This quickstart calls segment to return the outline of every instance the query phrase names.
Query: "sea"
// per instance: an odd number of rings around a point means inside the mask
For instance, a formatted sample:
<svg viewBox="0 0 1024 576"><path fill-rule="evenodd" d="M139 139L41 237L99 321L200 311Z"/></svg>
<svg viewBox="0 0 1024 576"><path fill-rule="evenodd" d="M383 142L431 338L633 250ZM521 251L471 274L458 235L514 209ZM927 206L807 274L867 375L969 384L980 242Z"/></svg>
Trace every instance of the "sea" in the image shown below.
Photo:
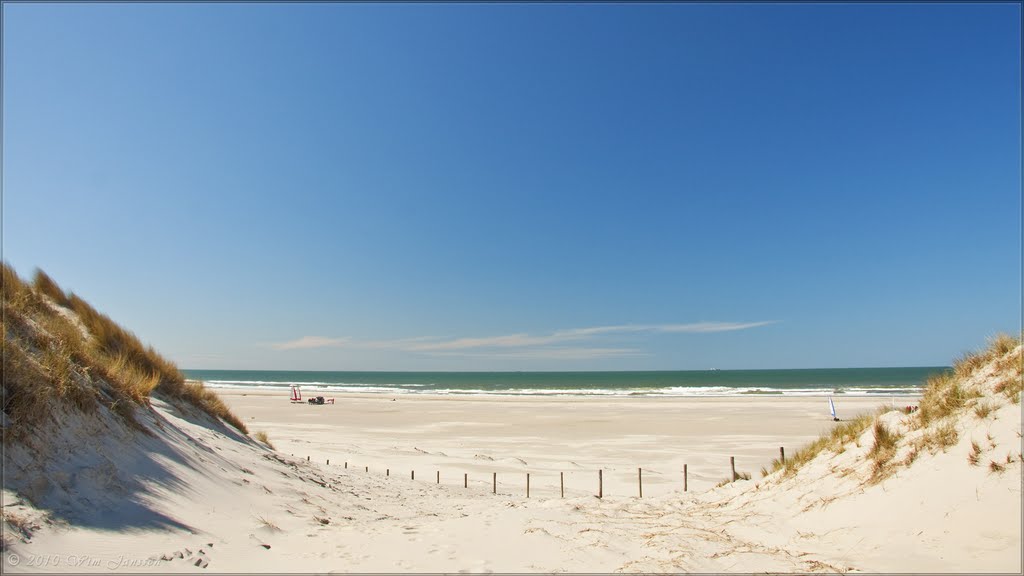
<svg viewBox="0 0 1024 576"><path fill-rule="evenodd" d="M305 392L402 394L643 397L774 395L785 396L821 396L842 394L852 396L900 396L921 394L928 378L952 370L948 367L889 367L881 368L652 371L535 372L402 372L221 370L182 370L189 379L202 380L209 388L255 388L287 390L291 385L299 385Z"/></svg>

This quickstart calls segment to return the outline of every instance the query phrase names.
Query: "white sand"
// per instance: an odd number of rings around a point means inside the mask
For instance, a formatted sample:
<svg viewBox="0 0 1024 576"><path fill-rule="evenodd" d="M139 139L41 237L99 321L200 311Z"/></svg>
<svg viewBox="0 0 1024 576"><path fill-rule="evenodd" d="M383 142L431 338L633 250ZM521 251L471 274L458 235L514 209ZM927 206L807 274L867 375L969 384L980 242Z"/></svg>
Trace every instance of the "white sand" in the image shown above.
<svg viewBox="0 0 1024 576"><path fill-rule="evenodd" d="M1020 454L1020 406L1009 404L987 420L964 420L959 444L943 454L922 454L912 466L879 484L865 485L870 463L858 458L872 443L811 462L793 479L759 474L784 445L789 453L831 427L825 398L578 399L570 398L336 396L337 405L290 405L285 394L233 390L224 398L253 431L267 431L278 452L228 438L158 401L153 404L163 435L140 446L129 438L113 439L95 450L101 455L75 469L48 470L45 462L29 465L30 452L5 455L7 467L44 474L51 481L34 496L52 503L47 514L18 499L5 483L4 511L39 527L29 540L10 535L3 568L12 571L79 571L370 572L847 571L1020 571L1021 469L1019 458L999 473L965 463L971 439L992 443L984 461ZM836 406L844 418L880 404L877 398L839 398ZM729 455L755 479L708 490L729 474ZM644 499L637 498L637 467L644 469ZM604 499L597 500L597 469L604 469ZM682 493L682 464L688 464L690 492ZM565 472L566 498L559 498L558 472ZM498 495L491 494L492 472L498 472ZM531 474L530 499L525 498L526 472Z"/></svg>
<svg viewBox="0 0 1024 576"><path fill-rule="evenodd" d="M494 473L498 472L500 487L509 493L525 495L525 473L531 473L531 497L559 496L559 473L565 473L567 496L597 494L598 470L603 469L605 496L637 496L637 469L642 467L645 496L665 495L682 490L682 465L687 464L689 489L702 492L730 475L730 456L735 457L738 471L754 474L779 456L779 447L785 447L790 453L832 427L826 397L601 398L516 396L335 395L336 405L313 406L289 403L287 393L249 389L219 392L252 431L266 431L279 452L338 466L348 461L350 468L384 474L386 469L405 479L415 469L418 479L435 479L439 470L443 483L461 487L466 473L474 486L490 490ZM848 417L884 404L902 406L916 403L916 398L885 398L851 397L837 400L838 415Z"/></svg>

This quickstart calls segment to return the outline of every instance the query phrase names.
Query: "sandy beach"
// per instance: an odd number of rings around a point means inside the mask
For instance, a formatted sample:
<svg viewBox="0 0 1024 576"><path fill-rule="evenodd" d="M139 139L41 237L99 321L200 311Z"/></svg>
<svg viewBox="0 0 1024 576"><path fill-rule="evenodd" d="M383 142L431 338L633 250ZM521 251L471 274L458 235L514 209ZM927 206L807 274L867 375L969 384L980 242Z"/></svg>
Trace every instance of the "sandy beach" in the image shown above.
<svg viewBox="0 0 1024 576"><path fill-rule="evenodd" d="M27 535L7 542L3 569L13 572L461 572L465 573L552 572L1012 572L1020 571L1020 406L1008 402L981 419L962 419L956 444L942 451L922 452L911 465L879 483L870 482L872 433L869 428L837 454L827 453L803 466L794 477L759 474L784 446L788 454L833 427L823 397L633 399L470 397L345 395L326 405L291 404L281 393L237 389L222 396L254 434L267 431L275 451L156 398L141 423L158 434L141 441L132 434L112 433L91 449L87 470L65 464L83 458L72 453L37 462L33 451L19 448L6 454L9 468L34 472L13 479L32 498L49 503L45 512L19 494L5 489L5 517ZM844 420L880 405L877 398L841 398L836 407ZM910 416L895 410L883 416L887 426L908 433L899 460L914 444ZM1002 472L967 464L973 442L983 441L986 461L1008 458ZM730 474L729 455L753 480L713 487ZM66 434L94 425L71 418ZM638 497L637 468L643 468L644 498ZM682 465L689 467L688 492L682 492ZM603 498L597 498L599 468L604 471ZM887 399L898 406L915 403L915 398ZM562 499L558 473L564 472L566 493Z"/></svg>
<svg viewBox="0 0 1024 576"><path fill-rule="evenodd" d="M435 482L440 471L442 484L462 487L467 473L471 488L492 491L493 473L497 473L500 492L525 496L526 472L531 474L531 498L560 497L560 473L564 473L566 496L598 494L598 469L603 470L603 493L607 497L639 496L638 467L642 470L644 496L664 495L683 490L683 465L687 466L687 489L702 492L731 475L730 457L735 457L737 470L760 478L759 470L778 457L781 446L790 453L832 428L826 397L792 397L770 396L685 398L633 398L425 395L386 396L371 394L334 395L335 405L290 404L287 391L223 389L217 391L252 431L265 431L280 453L351 468L384 475L389 468L393 476L408 479L415 470L418 480ZM916 404L916 397L861 397L838 398L837 414L844 419L881 406Z"/></svg>
<svg viewBox="0 0 1024 576"><path fill-rule="evenodd" d="M2 567L4 572L522 573L549 572L1021 572L1021 344L1008 336L930 383L922 398L833 395L840 422L832 421L827 396L626 397L336 393L327 404L292 403L287 389L222 388L213 393L194 381L151 393L137 404L126 401L108 381L90 378L114 367L82 366L74 378L78 400L50 401L57 392L40 393L36 428L11 431L4 448ZM39 325L22 318L25 340L13 339L9 351L21 360L7 363L22 382L38 382L34 355L51 362L28 343L45 339ZM74 325L50 324L52 330L74 335L84 332ZM786 466L772 465L785 448ZM328 394L309 386L303 395Z"/></svg>
<svg viewBox="0 0 1024 576"><path fill-rule="evenodd" d="M832 420L828 395L651 396L344 393L321 405L292 402L286 388L205 388L82 301L68 301L77 311L22 288L4 303L13 327L5 338L5 385L16 399L3 411L2 572L454 573L1021 572L1022 345L1007 335L930 380L921 398L833 394L840 422ZM131 361L87 346L92 332L133 353ZM6 281L18 288L16 275L5 269ZM304 396L330 393L310 386ZM785 465L774 463L786 449Z"/></svg>

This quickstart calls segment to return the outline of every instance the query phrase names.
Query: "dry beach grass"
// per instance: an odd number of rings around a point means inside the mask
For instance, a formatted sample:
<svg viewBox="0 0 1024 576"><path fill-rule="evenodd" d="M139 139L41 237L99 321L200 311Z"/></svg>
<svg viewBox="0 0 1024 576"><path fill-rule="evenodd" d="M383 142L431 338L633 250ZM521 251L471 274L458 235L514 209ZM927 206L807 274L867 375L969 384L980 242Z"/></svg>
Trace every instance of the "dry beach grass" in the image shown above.
<svg viewBox="0 0 1024 576"><path fill-rule="evenodd" d="M204 388L201 383L188 383L175 365L75 294L66 293L43 271L37 269L32 285L24 283L7 263L2 263L2 277L4 346L4 411L13 424L4 431L15 435L38 422L49 410L49 402L69 400L81 410L89 410L98 402L102 402L126 419L133 419L134 406L147 406L153 392L157 390L170 398L187 402L245 432L245 425L229 411L217 395Z"/></svg>

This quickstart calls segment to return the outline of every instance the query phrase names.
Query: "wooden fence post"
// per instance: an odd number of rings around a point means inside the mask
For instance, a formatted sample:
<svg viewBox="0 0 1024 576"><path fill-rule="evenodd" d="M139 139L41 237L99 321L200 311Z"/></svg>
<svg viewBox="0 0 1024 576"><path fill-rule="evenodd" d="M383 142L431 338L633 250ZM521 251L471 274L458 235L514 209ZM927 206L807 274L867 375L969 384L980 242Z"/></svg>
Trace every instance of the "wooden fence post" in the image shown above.
<svg viewBox="0 0 1024 576"><path fill-rule="evenodd" d="M492 493L496 495L496 472L495 472L493 473L492 474Z"/></svg>
<svg viewBox="0 0 1024 576"><path fill-rule="evenodd" d="M642 469L638 467L638 480L639 496L641 499L643 495L642 488Z"/></svg>
<svg viewBox="0 0 1024 576"><path fill-rule="evenodd" d="M390 468L386 469L386 476L388 476L389 478L390 469L388 469Z"/></svg>
<svg viewBox="0 0 1024 576"><path fill-rule="evenodd" d="M344 468L347 469L348 465L347 467L347 460L344 464Z"/></svg>
<svg viewBox="0 0 1024 576"><path fill-rule="evenodd" d="M737 479L737 475L735 467L735 457L730 456L730 459L731 471L732 480L734 483Z"/></svg>
<svg viewBox="0 0 1024 576"><path fill-rule="evenodd" d="M684 492L686 492L688 488L688 481L687 464L684 464L683 470L684 480Z"/></svg>
<svg viewBox="0 0 1024 576"><path fill-rule="evenodd" d="M365 466L364 471L364 472L368 473L368 466Z"/></svg>
<svg viewBox="0 0 1024 576"><path fill-rule="evenodd" d="M560 472L560 485L561 497L564 498L564 472Z"/></svg>
<svg viewBox="0 0 1024 576"><path fill-rule="evenodd" d="M329 467L330 463L330 460L328 459L327 458L326 463Z"/></svg>
<svg viewBox="0 0 1024 576"><path fill-rule="evenodd" d="M780 453L780 462L783 466L785 463L785 456L784 447L780 447L779 449Z"/></svg>
<svg viewBox="0 0 1024 576"><path fill-rule="evenodd" d="M440 473L438 470L437 473L436 483L439 484L440 477Z"/></svg>
<svg viewBox="0 0 1024 576"><path fill-rule="evenodd" d="M413 469L411 472L411 480L414 480L415 478L415 473Z"/></svg>
<svg viewBox="0 0 1024 576"><path fill-rule="evenodd" d="M599 489L598 498L601 499L603 498L603 470L599 470Z"/></svg>
<svg viewBox="0 0 1024 576"><path fill-rule="evenodd" d="M464 473L464 488L467 488L468 486L468 473Z"/></svg>
<svg viewBox="0 0 1024 576"><path fill-rule="evenodd" d="M528 472L526 475L526 497L529 498L530 492L530 475Z"/></svg>

